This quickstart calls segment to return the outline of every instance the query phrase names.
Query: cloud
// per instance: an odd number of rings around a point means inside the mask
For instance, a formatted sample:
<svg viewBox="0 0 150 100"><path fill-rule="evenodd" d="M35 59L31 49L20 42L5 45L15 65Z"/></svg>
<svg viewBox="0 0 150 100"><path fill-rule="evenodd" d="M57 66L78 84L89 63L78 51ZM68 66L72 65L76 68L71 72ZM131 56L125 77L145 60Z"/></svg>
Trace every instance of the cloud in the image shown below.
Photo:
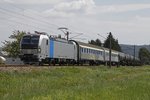
<svg viewBox="0 0 150 100"><path fill-rule="evenodd" d="M14 3L13 2L13 0L0 0L2 2Z"/></svg>
<svg viewBox="0 0 150 100"><path fill-rule="evenodd" d="M44 14L46 14L48 16L56 16L65 17L69 17L73 16L77 14L92 14L93 12L94 7L96 7L95 2L92 0L74 0L76 1L67 2L63 2L56 5L51 9L45 11Z"/></svg>
<svg viewBox="0 0 150 100"><path fill-rule="evenodd" d="M0 0L2 1L10 3L19 4L56 4L56 3L65 1L67 0Z"/></svg>
<svg viewBox="0 0 150 100"><path fill-rule="evenodd" d="M146 22L150 22L150 17L137 16L136 15L136 19L139 21Z"/></svg>
<svg viewBox="0 0 150 100"><path fill-rule="evenodd" d="M128 4L124 5L112 5L98 6L97 8L97 12L100 13L118 13L132 11L140 10L145 9L150 9L150 4Z"/></svg>
<svg viewBox="0 0 150 100"><path fill-rule="evenodd" d="M97 15L105 13L120 13L134 11L146 9L150 9L150 4L132 4L116 5L99 5L99 6L95 4L94 0L74 0L76 1L67 2L63 2L56 5L51 9L45 11L44 14L46 14L46 16L51 16L56 17L54 16L61 17L71 17L77 15L77 16L80 15Z"/></svg>
<svg viewBox="0 0 150 100"><path fill-rule="evenodd" d="M150 9L150 4L137 4L107 5L96 5L97 3L93 0L39 0L41 1L35 0L5 0L5 2L12 2L17 6L23 7L24 11L18 9L14 7L6 6L7 8L27 16L33 17L38 20L37 21L33 21L33 20L26 17L20 19L16 18L10 19L19 22L17 21L24 23L24 24L20 24L6 20L1 24L1 34L7 33L8 37L12 30L17 29L29 31L35 31L33 30L44 31L50 33L51 30L57 35L59 31L57 32L56 26L53 26L43 22L47 21L46 22L54 24L58 26L64 26L75 31L82 32L83 32L85 36L88 35L88 39L95 39L98 37L96 33L99 33L105 36L106 35L102 33L106 33L111 31L121 42L122 43L133 43L134 41L137 43L145 43L145 41L149 41L149 37L150 29L149 31L150 21L149 15L150 14L146 13L146 9ZM139 10L144 10L141 15L138 15L138 13L134 13L131 15L127 12L134 11L141 11ZM15 17L13 16L12 16L1 14L4 18ZM114 14L123 13L123 15L118 16L116 15L114 18ZM138 36L137 38L133 40L136 34ZM125 12L126 16L123 16ZM15 15L19 17L21 15ZM7 26L4 29L3 26ZM139 38L143 36L145 38ZM35 9L35 8L39 8L40 9ZM32 26L36 26L36 27L32 27ZM31 26L28 25L33 25ZM10 27L9 29L7 28ZM94 35L92 34L95 33Z"/></svg>
<svg viewBox="0 0 150 100"><path fill-rule="evenodd" d="M20 4L24 4L22 5L28 4L28 5L32 4L37 5L37 4L42 5L47 4L45 5L49 5L49 9L48 9L44 11L43 12L44 15L48 17L50 16L51 17L72 17L79 14L92 14L94 12L94 8L96 7L94 0L39 0L41 1L35 0L2 0L7 3Z"/></svg>

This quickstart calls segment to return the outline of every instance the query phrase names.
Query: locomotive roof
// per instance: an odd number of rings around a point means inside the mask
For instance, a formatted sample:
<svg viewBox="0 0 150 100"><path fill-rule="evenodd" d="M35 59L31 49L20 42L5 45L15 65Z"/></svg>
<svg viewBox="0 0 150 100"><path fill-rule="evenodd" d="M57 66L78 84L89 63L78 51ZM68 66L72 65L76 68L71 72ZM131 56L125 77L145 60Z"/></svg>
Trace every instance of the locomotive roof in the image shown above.
<svg viewBox="0 0 150 100"><path fill-rule="evenodd" d="M23 36L36 36L34 35L39 36L40 36L40 34L26 34Z"/></svg>

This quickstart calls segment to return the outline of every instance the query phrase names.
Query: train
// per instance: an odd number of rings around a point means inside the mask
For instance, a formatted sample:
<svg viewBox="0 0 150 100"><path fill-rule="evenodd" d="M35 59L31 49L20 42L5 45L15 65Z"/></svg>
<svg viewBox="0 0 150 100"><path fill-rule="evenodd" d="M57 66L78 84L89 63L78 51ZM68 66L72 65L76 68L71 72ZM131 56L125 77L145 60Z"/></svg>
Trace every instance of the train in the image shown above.
<svg viewBox="0 0 150 100"><path fill-rule="evenodd" d="M57 65L55 64L63 65L67 64L68 65L82 65L86 64L91 65L99 65L103 64L106 65L110 64L109 57L109 49L107 48L102 47L89 44L74 40L68 40L52 36L50 36L45 33L35 33L33 34L25 34L22 38L20 44L20 59L26 64L33 64L44 65L42 64ZM120 65L132 65L136 63L134 62L139 62L139 59L131 55L120 52L113 50L112 49L111 56L111 64L119 66Z"/></svg>

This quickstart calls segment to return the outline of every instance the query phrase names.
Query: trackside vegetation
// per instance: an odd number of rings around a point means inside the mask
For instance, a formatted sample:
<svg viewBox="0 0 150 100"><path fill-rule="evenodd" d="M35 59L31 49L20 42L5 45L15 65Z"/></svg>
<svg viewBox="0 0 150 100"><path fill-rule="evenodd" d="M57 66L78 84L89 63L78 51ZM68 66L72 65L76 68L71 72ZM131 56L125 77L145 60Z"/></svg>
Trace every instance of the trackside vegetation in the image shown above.
<svg viewBox="0 0 150 100"><path fill-rule="evenodd" d="M40 67L34 68L36 67L30 68L18 68L20 69L14 68L0 68L0 100L150 100L150 66L140 67L127 67L113 68L109 69L103 66L99 67L73 67L69 66L69 67L42 68Z"/></svg>

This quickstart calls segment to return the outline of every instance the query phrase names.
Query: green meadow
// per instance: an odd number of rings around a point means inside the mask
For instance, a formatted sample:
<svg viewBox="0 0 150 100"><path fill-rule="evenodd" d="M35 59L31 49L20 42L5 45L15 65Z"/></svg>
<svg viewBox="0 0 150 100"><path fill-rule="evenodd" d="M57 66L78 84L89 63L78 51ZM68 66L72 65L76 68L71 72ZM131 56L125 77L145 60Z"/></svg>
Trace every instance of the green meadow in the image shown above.
<svg viewBox="0 0 150 100"><path fill-rule="evenodd" d="M44 67L44 68L35 67L14 69L12 68L5 68L7 69L2 68L0 71L0 100L150 100L150 66L136 67L123 67L117 68L115 67L111 68L111 69L103 66L97 67L96 66L90 67L73 67L69 66L67 67L63 66L65 67L56 67L48 68Z"/></svg>

